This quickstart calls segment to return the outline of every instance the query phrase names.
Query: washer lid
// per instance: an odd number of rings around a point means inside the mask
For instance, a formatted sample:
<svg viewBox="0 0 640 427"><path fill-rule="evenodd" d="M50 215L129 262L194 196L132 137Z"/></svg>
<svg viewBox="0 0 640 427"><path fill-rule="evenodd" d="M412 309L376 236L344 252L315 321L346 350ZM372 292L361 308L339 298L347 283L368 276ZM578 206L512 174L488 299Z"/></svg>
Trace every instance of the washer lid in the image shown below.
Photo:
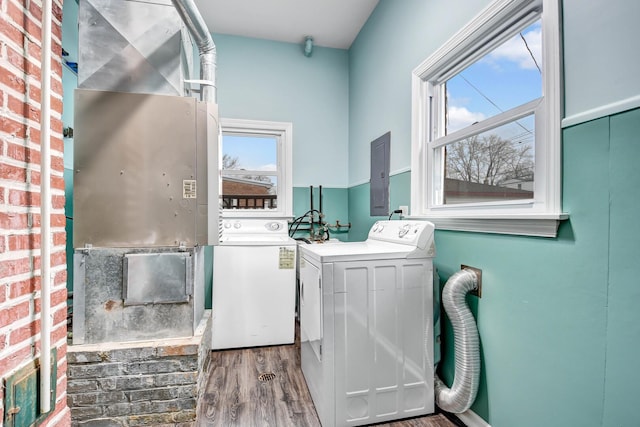
<svg viewBox="0 0 640 427"><path fill-rule="evenodd" d="M301 256L321 262L353 261L364 260L389 259L399 259L406 258L427 257L427 253L423 253L412 246L385 242L368 240L364 242L347 242L339 244L330 244L300 245Z"/></svg>

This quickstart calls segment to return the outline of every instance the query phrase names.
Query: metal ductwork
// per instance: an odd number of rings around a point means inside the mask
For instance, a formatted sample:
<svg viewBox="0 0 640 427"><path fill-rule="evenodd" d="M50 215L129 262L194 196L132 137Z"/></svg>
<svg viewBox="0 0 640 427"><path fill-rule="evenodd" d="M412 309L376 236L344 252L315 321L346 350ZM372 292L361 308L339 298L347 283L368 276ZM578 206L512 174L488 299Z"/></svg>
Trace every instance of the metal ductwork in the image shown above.
<svg viewBox="0 0 640 427"><path fill-rule="evenodd" d="M476 273L471 270L461 270L449 278L443 290L442 300L445 310L451 321L454 333L455 361L455 375L452 387L449 389L436 375L435 382L435 397L436 403L441 409L453 413L461 413L469 409L475 400L479 386L480 368L479 337L474 317L467 305L465 299L467 293L477 288L478 284Z"/></svg>
<svg viewBox="0 0 640 427"><path fill-rule="evenodd" d="M78 88L120 92L184 96L186 92L183 80L189 78L190 70L184 70L183 58L187 63L194 52L189 40L184 40L182 33L183 24L169 0L136 1L80 0L78 16L79 32L79 53Z"/></svg>
<svg viewBox="0 0 640 427"><path fill-rule="evenodd" d="M200 59L200 68L201 100L205 102L217 103L216 75L216 48L210 33L206 25L193 0L171 0L174 6L198 47Z"/></svg>

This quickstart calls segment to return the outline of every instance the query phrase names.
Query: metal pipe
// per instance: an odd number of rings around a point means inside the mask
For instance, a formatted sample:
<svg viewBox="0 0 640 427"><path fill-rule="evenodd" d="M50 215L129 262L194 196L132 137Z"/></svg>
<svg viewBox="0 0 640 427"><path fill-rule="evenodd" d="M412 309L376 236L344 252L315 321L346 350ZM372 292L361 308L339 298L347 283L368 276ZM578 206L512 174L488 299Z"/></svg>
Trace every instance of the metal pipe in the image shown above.
<svg viewBox="0 0 640 427"><path fill-rule="evenodd" d="M41 67L41 105L40 124L41 172L40 184L41 200L40 212L41 218L41 311L40 318L41 324L40 341L40 413L48 413L51 409L51 321L50 293L51 285L51 267L50 263L51 253L51 180L50 127L51 69L51 32L52 10L51 0L43 0L42 4Z"/></svg>
<svg viewBox="0 0 640 427"><path fill-rule="evenodd" d="M216 72L216 48L206 24L193 0L172 0L173 4L185 25L194 39L199 51L200 61L200 76L202 83L201 100L206 102L217 103Z"/></svg>
<svg viewBox="0 0 640 427"><path fill-rule="evenodd" d="M310 211L311 217L310 215L311 221L311 237L313 240L313 234L314 214L314 208L313 189L313 185L311 185L310 188Z"/></svg>
<svg viewBox="0 0 640 427"><path fill-rule="evenodd" d="M322 185L320 185L319 188L319 212L320 222L322 222L323 210L323 208L322 203L323 205L322 196Z"/></svg>
<svg viewBox="0 0 640 427"><path fill-rule="evenodd" d="M478 283L476 273L471 270L461 270L451 276L445 285L442 295L442 301L446 312L449 317L453 327L454 335L455 361L455 376L451 389L447 388L437 375L435 379L435 392L436 404L443 410L454 413L460 413L469 409L476 397L479 384L480 370L479 337L474 317L467 305L465 299L468 292L477 288Z"/></svg>

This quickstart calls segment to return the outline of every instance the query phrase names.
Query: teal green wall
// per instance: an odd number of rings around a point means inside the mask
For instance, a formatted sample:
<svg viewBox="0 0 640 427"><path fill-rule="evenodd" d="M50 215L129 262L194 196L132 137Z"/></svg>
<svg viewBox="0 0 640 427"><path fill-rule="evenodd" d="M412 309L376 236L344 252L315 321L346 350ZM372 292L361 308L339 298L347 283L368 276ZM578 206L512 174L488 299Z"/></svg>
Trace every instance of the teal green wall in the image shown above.
<svg viewBox="0 0 640 427"><path fill-rule="evenodd" d="M63 155L65 188L66 243L67 287L68 291L73 291L73 184L73 138L64 137L64 151ZM78 31L77 24L78 5L76 1L70 0L63 2L62 47L69 53L68 60L77 62L78 54ZM63 105L62 118L63 126L73 128L74 105L73 92L77 85L77 75L63 64L62 71L63 95Z"/></svg>
<svg viewBox="0 0 640 427"><path fill-rule="evenodd" d="M322 191L322 211L325 216L324 221L329 224L335 225L338 220L340 224L348 224L348 190L345 188L327 188L323 186ZM310 196L311 191L309 187L294 187L293 192L293 210L295 218L304 215L310 208L311 203ZM345 241L349 239L349 227L339 229L330 227L330 238L334 238ZM314 200L313 204L315 209L319 209L320 205L320 195L319 186L314 186L313 190ZM298 232L295 237L300 237L309 238L309 232ZM299 228L303 228L306 224L302 223ZM319 219L316 215L315 220Z"/></svg>
<svg viewBox="0 0 640 427"><path fill-rule="evenodd" d="M640 373L634 367L635 355L640 352L640 315L633 305L640 299L640 289L632 269L640 251L635 242L640 233L635 214L640 208L640 200L635 195L640 185L640 169L635 166L640 154L640 110L630 110L577 124L562 131L563 209L571 218L561 224L557 238L551 239L436 230L436 263L443 284L463 263L483 269L483 298L467 298L477 319L481 340L482 370L479 394L472 409L493 427L581 426L628 427L640 425L640 416L635 409ZM406 170L410 165L410 71L489 2L403 1L382 0L350 49L350 158L349 219L354 225L349 239L361 241L376 218L369 217L368 169L368 143L383 130L392 130L392 170ZM638 55L630 55L625 43L603 56L613 61L600 63L599 51L576 47L575 40L594 39L610 40L634 30L638 7L636 1L626 0L604 5L565 0L563 18L570 40L565 46L565 66L573 76L587 61L599 61L597 69L589 69L589 85L598 80L596 93L583 94L590 88L573 80L565 98L575 114L584 113L595 101L615 104L618 100L598 97L617 84L608 77L640 74ZM444 322L443 359L439 371L444 380L451 385L454 365L453 335L448 322ZM410 202L410 173L399 173L391 178L391 208ZM639 99L638 82L631 82L618 99Z"/></svg>
<svg viewBox="0 0 640 427"><path fill-rule="evenodd" d="M393 175L407 170L410 164L411 124L411 72L417 65L442 44L487 4L490 0L403 0L399 1L381 0L352 45L349 54L349 187L369 181L370 142L390 130L391 137L390 170Z"/></svg>
<svg viewBox="0 0 640 427"><path fill-rule="evenodd" d="M606 261L609 273L607 286L603 286L607 296L605 394L603 426L623 426L640 425L640 416L637 411L638 384L640 384L640 372L635 366L640 348L640 315L636 305L640 299L640 289L635 264L640 256L637 240L640 235L640 224L637 213L640 208L640 202L637 196L640 185L640 169L637 162L640 157L640 110L612 116L609 121L609 138L608 155L600 159L608 168L609 208L608 224L609 249ZM606 182L606 175L601 175L602 180ZM606 123L602 125L606 131Z"/></svg>
<svg viewBox="0 0 640 427"><path fill-rule="evenodd" d="M218 34L214 34L218 58L217 69L218 99L221 118L232 118L291 122L293 126L293 187L303 187L311 185L339 188L347 188L347 172L349 83L348 54L347 50L315 47L311 57L304 56L301 44L285 43Z"/></svg>
<svg viewBox="0 0 640 427"><path fill-rule="evenodd" d="M640 109L589 120L563 130L563 209L571 218L561 224L557 238L548 239L446 231L436 231L437 255L435 261L443 282L464 263L483 269L483 298L467 298L478 321L481 340L482 370L479 395L472 409L494 427L582 426L629 427L640 425L640 417L635 410L640 373L633 364L640 349L640 315L634 306L640 298L634 267L640 252L635 241L640 234L636 213L640 208L636 190L640 187L640 169L635 164L640 155ZM309 207L308 185L323 185L325 220L351 222L353 227L339 239L364 240L373 221L384 217L369 217L369 142L388 130L392 132L390 208L410 204L410 72L489 2L489 0L382 0L348 52L318 47L311 58L305 58L299 45L215 34L218 51L218 79L220 110L223 117L286 121L294 123L294 215L302 215ZM618 0L609 3L563 0L564 12L566 104L574 116L640 96L636 75L640 75L640 59L629 45L638 15L638 3L633 0ZM450 384L453 377L453 349L451 328L444 321L443 352L440 374ZM591 49L592 44L605 43L605 48ZM211 265L206 266L206 275L211 278ZM65 14L64 28L77 23L69 23Z"/></svg>

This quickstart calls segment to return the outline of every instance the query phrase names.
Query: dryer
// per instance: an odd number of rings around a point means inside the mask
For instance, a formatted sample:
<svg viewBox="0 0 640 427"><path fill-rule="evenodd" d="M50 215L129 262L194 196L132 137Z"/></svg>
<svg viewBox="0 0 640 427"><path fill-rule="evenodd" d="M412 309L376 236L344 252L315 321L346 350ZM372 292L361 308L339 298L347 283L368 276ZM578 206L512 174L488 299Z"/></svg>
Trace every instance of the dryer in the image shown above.
<svg viewBox="0 0 640 427"><path fill-rule="evenodd" d="M300 245L300 317L302 370L323 427L364 425L434 413L433 312L433 259L435 252L433 240L434 226L429 221L377 221L371 229L366 241L329 245Z"/></svg>

